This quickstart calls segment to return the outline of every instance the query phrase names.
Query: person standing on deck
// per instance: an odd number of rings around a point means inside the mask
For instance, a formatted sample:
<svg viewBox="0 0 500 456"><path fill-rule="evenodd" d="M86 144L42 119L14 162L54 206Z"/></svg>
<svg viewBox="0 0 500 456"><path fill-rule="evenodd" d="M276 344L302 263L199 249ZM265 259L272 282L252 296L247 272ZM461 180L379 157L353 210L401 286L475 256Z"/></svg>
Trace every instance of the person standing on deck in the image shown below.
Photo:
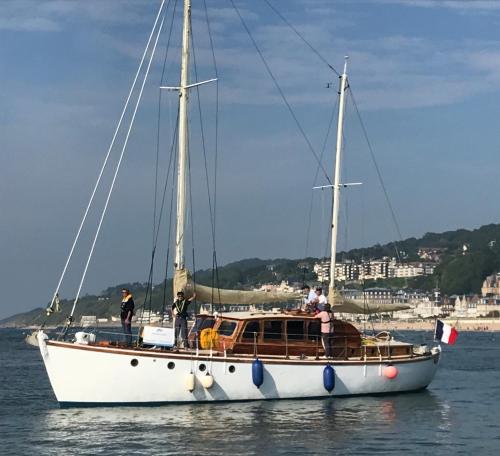
<svg viewBox="0 0 500 456"><path fill-rule="evenodd" d="M324 310L320 311L315 317L321 319L321 334L322 344L325 351L325 356L330 359L333 355L332 350L333 322L333 315L330 304L326 303L324 306Z"/></svg>
<svg viewBox="0 0 500 456"><path fill-rule="evenodd" d="M188 315L187 311L189 304L197 297L195 292L192 297L188 299L184 298L184 292L180 291L177 294L177 299L173 303L172 308L172 312L175 317L175 335L176 345L185 348L188 346L187 339L188 332L187 329L187 321Z"/></svg>
<svg viewBox="0 0 500 456"><path fill-rule="evenodd" d="M134 303L132 295L128 289L122 289L121 292L122 296L121 307L121 313L120 313L122 328L125 335L126 342L127 346L132 346L132 337L131 324L132 318L134 311Z"/></svg>
<svg viewBox="0 0 500 456"><path fill-rule="evenodd" d="M312 291L309 285L305 284L302 288L303 296L304 296L303 301L303 310L308 311L310 311L313 303L316 299L316 292Z"/></svg>
<svg viewBox="0 0 500 456"><path fill-rule="evenodd" d="M317 306L316 306L319 311L323 311L327 303L327 299L325 295L322 292L322 288L320 287L316 287L315 292L316 298L315 302L317 303Z"/></svg>

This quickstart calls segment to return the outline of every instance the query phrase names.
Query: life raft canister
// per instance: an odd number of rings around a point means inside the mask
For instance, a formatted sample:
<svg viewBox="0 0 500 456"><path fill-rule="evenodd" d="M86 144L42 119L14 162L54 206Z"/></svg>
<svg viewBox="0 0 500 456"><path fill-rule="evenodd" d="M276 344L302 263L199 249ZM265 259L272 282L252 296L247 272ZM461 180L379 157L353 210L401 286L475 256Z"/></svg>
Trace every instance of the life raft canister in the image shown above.
<svg viewBox="0 0 500 456"><path fill-rule="evenodd" d="M209 349L213 348L217 349L219 344L219 335L217 331L211 328L206 328L201 331L200 336L200 345L201 349Z"/></svg>
<svg viewBox="0 0 500 456"><path fill-rule="evenodd" d="M334 369L330 366L332 365L328 365L324 368L323 373L323 380L325 389L330 393L333 391L335 384L335 374Z"/></svg>
<svg viewBox="0 0 500 456"><path fill-rule="evenodd" d="M258 389L262 385L264 380L263 364L258 358L253 361L252 366L252 379L254 384Z"/></svg>

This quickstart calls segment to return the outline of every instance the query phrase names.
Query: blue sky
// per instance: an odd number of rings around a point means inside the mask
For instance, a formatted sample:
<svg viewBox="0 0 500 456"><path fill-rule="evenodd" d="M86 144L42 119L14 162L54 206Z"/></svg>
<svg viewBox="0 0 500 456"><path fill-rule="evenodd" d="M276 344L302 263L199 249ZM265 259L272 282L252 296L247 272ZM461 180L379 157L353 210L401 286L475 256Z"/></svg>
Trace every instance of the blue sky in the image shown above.
<svg viewBox="0 0 500 456"><path fill-rule="evenodd" d="M404 237L499 222L500 210L495 202L500 193L498 124L500 100L500 1L366 0L272 0L273 4L332 65L341 70L345 53L350 56L349 77ZM76 1L66 0L5 0L0 3L0 274L3 294L0 317L45 304L50 299L109 143L160 2L127 0ZM217 251L220 264L243 258L304 257L308 214L316 164L227 0L207 0L215 42L221 103L217 211ZM91 266L83 290L92 294L116 283L147 280L151 242L154 167L160 57L155 62ZM262 1L243 0L236 2L318 155L321 151L337 91L324 87L336 77ZM397 239L351 100L347 106L344 181L362 181L365 185L348 190L342 206L341 250ZM196 109L193 113L191 146L196 267L211 265L210 233ZM200 80L214 77L201 0L193 0L193 23ZM314 222L307 255L320 256L326 251L325 234L328 224L328 193L313 194ZM94 211L61 291L64 297L74 297L98 212ZM215 87L201 89L209 165L213 166L214 146L213 120ZM166 150L176 97L165 95L162 110L162 151ZM167 83L177 85L178 29L176 25L167 74ZM330 135L325 153L325 167L331 175L334 137ZM165 235L159 244L162 252L166 251ZM165 33L160 40L162 54L166 38ZM166 164L166 152L162 153L161 164Z"/></svg>

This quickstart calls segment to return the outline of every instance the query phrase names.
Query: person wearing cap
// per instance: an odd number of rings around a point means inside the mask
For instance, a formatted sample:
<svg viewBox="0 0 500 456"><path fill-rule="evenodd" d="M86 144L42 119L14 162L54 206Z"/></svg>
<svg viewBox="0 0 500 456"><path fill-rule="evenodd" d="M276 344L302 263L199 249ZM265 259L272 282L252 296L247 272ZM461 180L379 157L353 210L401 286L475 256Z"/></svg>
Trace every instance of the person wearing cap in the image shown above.
<svg viewBox="0 0 500 456"><path fill-rule="evenodd" d="M188 299L186 299L183 292L179 291L177 294L177 299L173 302L172 307L172 312L175 316L175 333L176 345L185 348L188 346L187 339L187 321L188 315L187 311L189 304L197 297L195 292L192 297Z"/></svg>
<svg viewBox="0 0 500 456"><path fill-rule="evenodd" d="M325 306L327 303L327 299L325 295L323 294L322 289L321 287L316 287L315 292L316 296L315 303L316 301L316 306L317 308L320 312L324 310Z"/></svg>
<svg viewBox="0 0 500 456"><path fill-rule="evenodd" d="M132 295L128 289L122 289L121 292L122 296L121 307L121 313L120 313L122 328L125 335L126 342L128 346L132 346L132 337L131 324L132 318L134 311L134 303Z"/></svg>
<svg viewBox="0 0 500 456"><path fill-rule="evenodd" d="M312 307L313 302L315 302L316 298L316 294L315 292L311 290L310 286L306 284L304 284L302 288L303 296L303 310L310 311Z"/></svg>

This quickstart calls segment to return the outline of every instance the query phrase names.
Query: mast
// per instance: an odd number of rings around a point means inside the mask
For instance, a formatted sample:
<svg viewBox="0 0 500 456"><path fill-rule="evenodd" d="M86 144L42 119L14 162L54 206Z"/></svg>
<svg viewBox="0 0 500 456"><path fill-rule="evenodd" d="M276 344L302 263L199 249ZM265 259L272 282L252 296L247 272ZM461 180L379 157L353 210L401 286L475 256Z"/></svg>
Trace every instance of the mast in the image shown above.
<svg viewBox="0 0 500 456"><path fill-rule="evenodd" d="M331 230L331 250L330 273L329 291L328 296L330 304L333 305L335 297L335 273L337 246L337 237L340 202L340 187L341 159L343 140L343 125L345 105L345 94L347 83L347 63L348 57L346 55L343 73L340 78L340 87L339 92L340 96L337 133L336 156L334 174L333 197L333 208Z"/></svg>
<svg viewBox="0 0 500 456"><path fill-rule="evenodd" d="M179 145L178 158L177 193L176 220L176 238L175 261L175 269L180 270L184 269L184 236L186 209L186 169L187 155L188 133L188 83L189 63L190 31L191 0L184 0L183 34L182 41L181 74L179 92L180 99L179 112L178 141Z"/></svg>

